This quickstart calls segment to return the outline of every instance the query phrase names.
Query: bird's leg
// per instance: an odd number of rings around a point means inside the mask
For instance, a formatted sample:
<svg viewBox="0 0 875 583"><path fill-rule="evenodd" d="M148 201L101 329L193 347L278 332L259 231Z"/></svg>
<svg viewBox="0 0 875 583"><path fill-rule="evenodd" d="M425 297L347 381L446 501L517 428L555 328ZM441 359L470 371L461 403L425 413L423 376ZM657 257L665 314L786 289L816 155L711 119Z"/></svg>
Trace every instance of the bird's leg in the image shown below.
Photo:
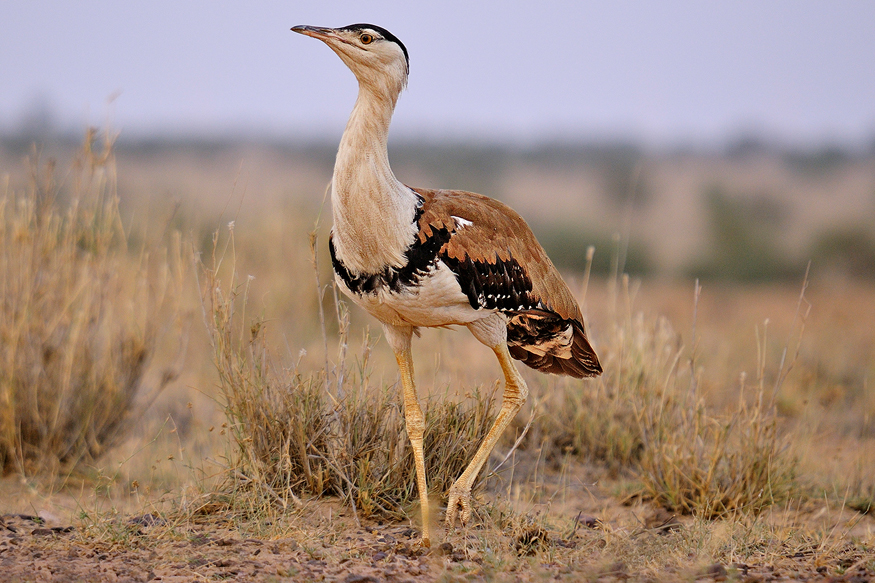
<svg viewBox="0 0 875 583"><path fill-rule="evenodd" d="M495 422L465 470L449 489L449 497L446 515L446 524L448 528L453 528L457 515L463 524L469 521L472 513L471 490L475 479L501 435L525 402L528 395L528 388L512 361L506 343L502 342L493 348L505 377L505 387L501 408Z"/></svg>
<svg viewBox="0 0 875 583"><path fill-rule="evenodd" d="M413 365L410 347L410 337L408 334L406 342L394 342L397 338L388 337L393 347L400 372L403 391L405 419L407 432L414 455L418 490L420 498L422 522L422 544L425 548L430 546L430 526L427 482L423 446L423 438L425 426L425 420L417 398L413 375Z"/></svg>

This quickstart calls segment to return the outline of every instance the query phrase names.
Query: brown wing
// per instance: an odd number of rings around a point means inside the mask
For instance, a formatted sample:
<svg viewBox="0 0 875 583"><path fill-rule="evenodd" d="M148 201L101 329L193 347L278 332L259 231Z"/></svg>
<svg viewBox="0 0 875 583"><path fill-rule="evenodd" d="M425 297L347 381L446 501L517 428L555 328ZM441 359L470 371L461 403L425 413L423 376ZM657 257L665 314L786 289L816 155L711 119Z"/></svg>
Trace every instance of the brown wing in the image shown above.
<svg viewBox="0 0 875 583"><path fill-rule="evenodd" d="M538 370L577 377L594 376L601 372L600 364L586 337L582 315L574 297L522 217L504 204L479 194L457 191L413 189L424 198L419 219L420 244L437 237L444 240L438 256L455 274L472 307L476 309L496 309L508 314L508 346L513 357Z"/></svg>

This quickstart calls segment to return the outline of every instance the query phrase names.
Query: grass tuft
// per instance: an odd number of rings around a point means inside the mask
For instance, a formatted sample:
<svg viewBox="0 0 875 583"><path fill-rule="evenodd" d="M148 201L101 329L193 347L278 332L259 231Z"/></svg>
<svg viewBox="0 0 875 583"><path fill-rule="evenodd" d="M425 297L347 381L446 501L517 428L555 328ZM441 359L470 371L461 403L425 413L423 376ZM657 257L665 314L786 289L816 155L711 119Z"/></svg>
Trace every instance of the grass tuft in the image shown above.
<svg viewBox="0 0 875 583"><path fill-rule="evenodd" d="M672 417L661 421L648 436L640 466L642 482L648 495L657 503L672 511L709 518L729 516L740 512L758 514L772 505L786 500L795 486L794 460L787 452L787 442L778 430L776 417L768 411L759 398L752 406L742 402L738 409L729 415L715 416L700 401L691 410L677 409L671 412Z"/></svg>
<svg viewBox="0 0 875 583"><path fill-rule="evenodd" d="M549 454L569 454L600 463L615 471L623 470L637 476L644 495L673 512L713 518L740 512L757 514L774 503L785 501L795 485L794 463L785 437L779 430L774 404L763 398L765 363L761 362L759 392L753 402L749 402L746 387L742 384L737 408L718 414L697 393L699 371L693 354L685 367L686 350L681 337L664 317L648 321L642 313L632 311L629 279L624 277L625 315L619 316L607 339L600 346L605 373L581 391L574 386L552 392L544 408L552 413L539 419L540 433L533 440L554 445ZM782 370L778 378L785 378L787 372Z"/></svg>
<svg viewBox="0 0 875 583"><path fill-rule="evenodd" d="M633 313L630 306L625 317L619 317L599 346L604 372L600 377L589 381L582 387L572 381L563 381L564 390L552 391L543 407L551 414L538 418L538 433L532 432L537 443L550 443L554 448L547 454L552 456L569 454L591 461L602 463L614 471L624 468L634 468L643 455L646 435L662 417L663 411L677 408L680 397L678 390L678 364L684 347L681 338L665 318L648 321L642 313ZM628 296L628 277L625 288Z"/></svg>
<svg viewBox="0 0 875 583"><path fill-rule="evenodd" d="M0 419L0 474L66 471L91 463L124 437L138 411L176 374L168 371L144 399L140 389L158 337L175 312L174 290L182 277L179 237L173 238L169 246L152 251L130 249L119 211L112 138L98 141L95 131L89 131L64 180L57 179L53 160L42 164L36 151L32 157L29 186L21 192L6 190L0 198Z"/></svg>
<svg viewBox="0 0 875 583"><path fill-rule="evenodd" d="M689 359L690 383L685 389L677 382L670 386L675 395L674 406L660 409L644 432L643 454L640 463L641 480L647 493L655 502L672 511L707 518L727 517L740 513L757 515L774 504L784 502L797 487L794 457L790 454L788 437L779 431L775 398L795 360L798 350L786 367L786 349L781 360L771 398L766 395L766 326L758 339L758 384L756 396L752 401L748 399L745 374L741 375L738 404L734 411L716 415L697 394L696 351ZM807 304L804 295L808 282L806 277L797 307L800 343L807 312L799 312ZM694 310L696 314L700 289L697 281Z"/></svg>
<svg viewBox="0 0 875 583"><path fill-rule="evenodd" d="M359 360L354 364L347 361L347 322L342 304L337 310L340 334L338 363L306 375L296 365L282 364L269 348L264 331L266 323L257 319L247 325L245 315L249 285L238 281L232 259L227 287L220 280L224 253L218 252L219 239L216 235L211 267L202 265L204 314L213 349L226 416L237 452L229 464L227 489L253 491L260 511L300 504L302 496L340 496L350 504L357 515L405 516L405 508L416 499L415 466L406 431L398 386L378 387L371 382L368 361L372 343L366 335ZM493 395L476 392L461 403L429 399L424 403L426 467L431 489L444 493L464 468L495 419L491 412ZM233 230L224 248L233 250Z"/></svg>

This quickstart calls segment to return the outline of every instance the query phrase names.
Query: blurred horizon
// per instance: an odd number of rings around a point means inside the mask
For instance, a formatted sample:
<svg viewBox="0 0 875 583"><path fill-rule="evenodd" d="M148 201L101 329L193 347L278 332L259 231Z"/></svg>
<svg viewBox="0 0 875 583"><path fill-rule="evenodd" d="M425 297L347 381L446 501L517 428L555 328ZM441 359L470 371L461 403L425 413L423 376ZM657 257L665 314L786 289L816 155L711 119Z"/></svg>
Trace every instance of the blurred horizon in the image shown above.
<svg viewBox="0 0 875 583"><path fill-rule="evenodd" d="M0 174L14 190L28 184L27 158L69 158L90 126L118 135L119 191L127 204L170 215L178 227L208 241L232 192L249 193L236 224L258 230L265 217L287 216L289 225L300 225L300 216L318 217L337 147L358 90L353 75L325 45L289 31L296 24L340 26L354 22L373 22L396 33L410 52L411 77L398 103L388 142L394 172L407 185L476 191L502 200L524 215L556 264L571 272L584 272L587 247L597 247L593 272L605 274L615 267L636 275L713 278L731 281L797 281L811 259L814 272L875 279L875 55L871 33L875 3L854 0L826 5L810 0L637 3L556 2L537 6L518 1L471 3L459 0L412 6L399 0L294 4L272 0L257 4L156 0L147 4L38 0L0 4Z"/></svg>
<svg viewBox="0 0 875 583"><path fill-rule="evenodd" d="M347 0L326 5L294 5L272 1L252 5L198 1L179 4L164 0L136 6L93 0L71 4L55 0L0 5L0 66L5 84L0 94L0 135L14 136L80 135L87 125L117 129L123 141L188 140L337 143L355 98L355 78L325 45L289 32L296 23L338 26L360 21L383 25L403 40L411 55L411 80L398 105L390 139L401 143L486 144L523 148L547 144L621 143L656 149L719 149L747 141L800 150L830 147L860 152L875 149L875 51L871 51L871 23L875 21L875 4L856 0L826 5L812 1L701 3L677 0L651 5L632 2L598 3L558 2L536 7L521 2L468 4L460 0L413 7L399 1L374 1L366 6Z"/></svg>
<svg viewBox="0 0 875 583"><path fill-rule="evenodd" d="M720 149L648 149L622 142L550 143L524 146L502 143L433 143L390 140L389 153L394 172L404 183L419 187L459 189L482 193L507 203L524 216L555 264L567 272L580 274L588 269L587 247L596 248L592 273L605 276L617 270L636 276L751 282L801 282L810 260L813 278L875 280L875 149L856 152L833 146L812 149L786 148L748 138ZM114 142L120 191L126 216L150 215L167 217L167 225L188 233L206 249L215 230L232 219L241 231L259 232L265 220L284 216L284 230L302 246L314 220L324 229L325 193L334 162L337 143L227 139L120 139ZM82 134L51 134L42 138L0 136L0 176L12 193L25 189L40 160L49 164L71 158L82 143ZM104 134L96 134L93 149L102 151Z"/></svg>
<svg viewBox="0 0 875 583"><path fill-rule="evenodd" d="M875 159L875 133L870 140L839 141L831 139L801 142L783 140L776 136L750 132L731 135L719 140L700 142L679 139L669 142L652 143L626 136L612 135L545 136L541 139L522 141L504 140L499 136L477 138L468 136L395 136L390 132L389 145L390 159L409 148L440 151L461 148L483 152L495 152L504 155L540 155L551 152L561 158L582 153L590 155L621 152L644 156L675 156L680 155L729 157L767 155L782 157L828 158L834 162ZM334 137L300 134L282 135L237 131L172 133L166 132L138 133L103 124L61 127L50 118L30 118L11 128L0 128L0 147L10 151L28 152L32 147L69 149L79 145L88 130L95 130L102 136L111 135L116 148L128 151L187 148L198 150L224 149L231 150L250 147L285 150L333 157L340 141Z"/></svg>

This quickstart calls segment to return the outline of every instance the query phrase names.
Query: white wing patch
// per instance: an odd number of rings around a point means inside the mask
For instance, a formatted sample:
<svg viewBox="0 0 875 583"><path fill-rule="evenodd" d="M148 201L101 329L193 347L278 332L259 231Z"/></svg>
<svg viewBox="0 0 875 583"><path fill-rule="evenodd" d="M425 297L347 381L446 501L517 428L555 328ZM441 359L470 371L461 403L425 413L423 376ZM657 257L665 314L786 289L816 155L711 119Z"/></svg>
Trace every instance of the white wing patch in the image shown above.
<svg viewBox="0 0 875 583"><path fill-rule="evenodd" d="M451 215L451 217L454 221L457 229L459 229L473 225L471 221L457 216Z"/></svg>

